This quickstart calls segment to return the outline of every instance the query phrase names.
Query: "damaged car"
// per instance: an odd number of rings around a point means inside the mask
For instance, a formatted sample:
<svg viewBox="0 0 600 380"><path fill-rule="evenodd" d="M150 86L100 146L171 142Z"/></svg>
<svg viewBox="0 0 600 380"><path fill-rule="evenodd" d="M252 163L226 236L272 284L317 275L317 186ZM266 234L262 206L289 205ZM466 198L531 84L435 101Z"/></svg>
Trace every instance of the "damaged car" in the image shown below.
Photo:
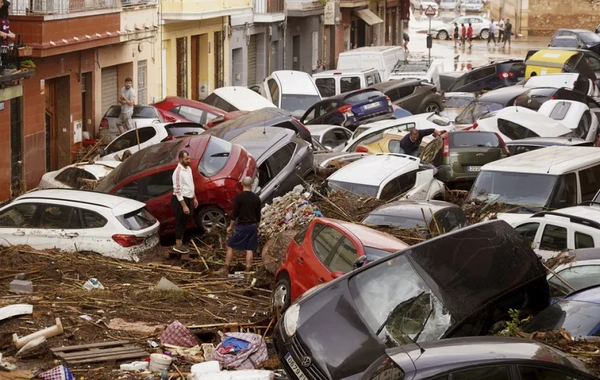
<svg viewBox="0 0 600 380"><path fill-rule="evenodd" d="M37 189L63 188L84 189L92 189L98 181L107 175L122 162L118 161L103 161L95 162L91 161L78 163L66 166L58 170L45 173L42 177Z"/></svg>
<svg viewBox="0 0 600 380"><path fill-rule="evenodd" d="M495 220L463 228L432 239L385 257L353 271L304 295L289 307L275 327L273 338L276 350L286 372L293 379L334 379L355 378L384 353L386 348L453 337L486 335L495 323L508 319L508 309L537 312L549 305L549 288L544 267L533 251L506 222Z"/></svg>

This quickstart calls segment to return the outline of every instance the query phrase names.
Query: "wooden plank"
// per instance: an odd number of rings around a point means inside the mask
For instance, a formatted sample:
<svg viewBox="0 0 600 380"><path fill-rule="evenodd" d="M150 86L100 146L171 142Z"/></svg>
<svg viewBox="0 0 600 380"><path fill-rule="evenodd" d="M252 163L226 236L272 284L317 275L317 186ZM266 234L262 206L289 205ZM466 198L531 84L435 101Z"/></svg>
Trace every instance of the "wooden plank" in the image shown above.
<svg viewBox="0 0 600 380"><path fill-rule="evenodd" d="M70 353L71 354L63 354L61 353L55 354L59 357L66 359L76 359L88 357L96 357L108 354L119 353L124 353L141 350L140 347L130 346L128 347L122 347L103 350L86 351Z"/></svg>
<svg viewBox="0 0 600 380"><path fill-rule="evenodd" d="M122 341L115 341L98 343L82 345L72 346L68 346L53 348L50 350L53 352L64 352L90 348L108 347L131 343L127 340Z"/></svg>
<svg viewBox="0 0 600 380"><path fill-rule="evenodd" d="M257 324L255 323L215 323L217 324L196 325L185 326L189 329L197 329L212 328L221 327L225 328L236 327L247 327L254 326Z"/></svg>
<svg viewBox="0 0 600 380"><path fill-rule="evenodd" d="M143 357L148 356L148 352L138 352L140 353L123 354L119 355L119 354L96 358L85 359L81 360L67 361L68 364L78 364L95 363L114 360L116 361L120 360L124 360Z"/></svg>

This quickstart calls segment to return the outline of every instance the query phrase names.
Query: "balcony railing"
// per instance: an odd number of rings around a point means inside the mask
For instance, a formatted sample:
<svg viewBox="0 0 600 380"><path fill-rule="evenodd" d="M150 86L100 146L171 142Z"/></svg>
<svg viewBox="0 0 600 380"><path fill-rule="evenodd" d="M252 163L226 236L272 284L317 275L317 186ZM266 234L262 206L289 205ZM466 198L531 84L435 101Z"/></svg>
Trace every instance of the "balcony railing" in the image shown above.
<svg viewBox="0 0 600 380"><path fill-rule="evenodd" d="M307 11L324 8L324 3L319 0L287 0L287 7L288 11Z"/></svg>
<svg viewBox="0 0 600 380"><path fill-rule="evenodd" d="M254 13L257 14L280 13L284 12L284 0L254 0Z"/></svg>
<svg viewBox="0 0 600 380"><path fill-rule="evenodd" d="M68 14L78 12L105 10L116 10L123 7L133 6L147 4L156 4L157 0L15 0L10 8L13 15L53 15Z"/></svg>

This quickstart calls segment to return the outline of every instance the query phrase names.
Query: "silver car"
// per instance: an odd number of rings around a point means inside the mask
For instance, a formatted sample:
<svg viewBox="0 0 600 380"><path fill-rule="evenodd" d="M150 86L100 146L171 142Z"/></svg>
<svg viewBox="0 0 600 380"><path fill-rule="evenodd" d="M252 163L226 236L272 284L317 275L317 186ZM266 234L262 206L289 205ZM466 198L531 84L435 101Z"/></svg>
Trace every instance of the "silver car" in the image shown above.
<svg viewBox="0 0 600 380"><path fill-rule="evenodd" d="M432 35L441 40L447 40L453 33L454 23L457 23L459 29L463 23L467 29L470 22L472 24L473 32L473 38L487 39L489 36L489 26L492 20L478 16L461 16L448 23L439 23L435 25L432 25Z"/></svg>
<svg viewBox="0 0 600 380"><path fill-rule="evenodd" d="M458 0L441 0L439 6L440 11L452 11L459 10L460 8L460 1Z"/></svg>
<svg viewBox="0 0 600 380"><path fill-rule="evenodd" d="M466 12L464 13L481 13L483 10L484 6L484 2L481 0L462 0L461 8Z"/></svg>
<svg viewBox="0 0 600 380"><path fill-rule="evenodd" d="M121 111L121 105L114 105L109 108L101 120L99 132L99 136L105 144L109 143L122 133L117 125L122 123L119 118ZM156 108L152 106L146 106L136 105L134 108L132 118L133 122L137 125L137 128L144 127L156 123L163 123L165 122L163 118ZM127 129L124 125L123 129Z"/></svg>

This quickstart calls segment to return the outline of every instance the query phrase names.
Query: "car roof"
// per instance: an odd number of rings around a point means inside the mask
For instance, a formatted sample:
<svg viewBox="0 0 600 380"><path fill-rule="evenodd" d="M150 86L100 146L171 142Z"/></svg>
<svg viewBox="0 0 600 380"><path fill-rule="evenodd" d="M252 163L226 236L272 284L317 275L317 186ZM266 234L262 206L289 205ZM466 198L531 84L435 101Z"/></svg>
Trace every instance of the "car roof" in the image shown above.
<svg viewBox="0 0 600 380"><path fill-rule="evenodd" d="M344 69L328 70L320 72L313 74L313 78L318 77L326 77L340 75L358 75L367 74L371 72L377 72L377 70L373 68L367 69Z"/></svg>
<svg viewBox="0 0 600 380"><path fill-rule="evenodd" d="M118 215L122 215L129 212L143 208L145 204L136 200L105 193L72 189L49 189L45 190L38 190L27 193L16 198L15 201L28 200L34 201L37 200L57 200L92 205L105 208L109 208L113 210L113 214Z"/></svg>
<svg viewBox="0 0 600 380"><path fill-rule="evenodd" d="M589 144L589 142L583 139L570 137L530 137L530 138L508 141L504 142L507 146L514 145L524 145L547 146L553 146L560 145L571 146L575 146L583 144Z"/></svg>
<svg viewBox="0 0 600 380"><path fill-rule="evenodd" d="M370 88L374 88L383 92L391 88L395 88L405 86L415 86L420 85L422 81L418 79L410 78L404 78L402 79L392 80L375 84L370 86ZM432 86L434 85L428 84Z"/></svg>
<svg viewBox="0 0 600 380"><path fill-rule="evenodd" d="M577 301L594 303L596 304L600 304L600 285L593 285L588 287L577 290L567 295L563 300L572 301Z"/></svg>
<svg viewBox="0 0 600 380"><path fill-rule="evenodd" d="M589 111L589 107L585 104L581 102L573 100L551 99L544 102L538 110L539 113L546 114L551 114L555 108L559 105L564 104L569 104L569 107L563 120L568 122L570 117L575 117L578 119L587 111Z"/></svg>
<svg viewBox="0 0 600 380"><path fill-rule="evenodd" d="M311 95L319 94L310 74L301 71L289 70L281 70L272 72L271 76L277 78L281 87L281 93L284 94Z"/></svg>
<svg viewBox="0 0 600 380"><path fill-rule="evenodd" d="M419 344L410 344L385 350L389 357L401 368L407 372L412 372L406 377L411 379L413 374L420 373L424 379L428 370L441 367L448 370L484 362L496 364L500 361L516 361L531 360L554 363L584 371L583 365L577 361L569 358L566 354L549 346L537 341L511 337L486 336L466 337L444 339L424 342ZM435 373L429 373L431 377Z"/></svg>
<svg viewBox="0 0 600 380"><path fill-rule="evenodd" d="M584 219L595 222L600 229L600 207L594 206L583 205L574 206L563 208L552 211L545 211L534 214L533 217L558 216L574 217Z"/></svg>
<svg viewBox="0 0 600 380"><path fill-rule="evenodd" d="M523 122L529 123L525 127L539 135L548 134L552 133L561 136L573 131L572 130L560 122L551 118L548 116L524 107L516 106L510 106L485 115L479 120L484 120L490 118L496 118L510 121L520 125L524 125Z"/></svg>
<svg viewBox="0 0 600 380"><path fill-rule="evenodd" d="M543 174L560 175L587 166L600 163L600 156L596 147L580 147L558 146L552 146L542 149L538 149L492 162L484 165L481 169L483 171L498 171Z"/></svg>
<svg viewBox="0 0 600 380"><path fill-rule="evenodd" d="M242 86L228 86L215 89L213 93L222 98L235 107L239 109L251 111L269 107L275 108L275 105L267 99L249 88ZM252 109L247 108L249 104L252 104Z"/></svg>
<svg viewBox="0 0 600 380"><path fill-rule="evenodd" d="M404 171L416 170L421 161L418 158L406 155L392 154L376 154L364 157L341 168L330 176L328 180L367 185L379 186L389 177ZM377 171L372 169L377 167Z"/></svg>
<svg viewBox="0 0 600 380"><path fill-rule="evenodd" d="M315 221L324 220L332 224L336 224L356 236L364 246L373 248L386 250L394 252L408 247L408 245L393 236L383 232L378 231L369 227L350 222L335 219L325 218L316 218Z"/></svg>
<svg viewBox="0 0 600 380"><path fill-rule="evenodd" d="M110 161L105 161L85 162L69 165L59 170L62 171L69 168L78 168L86 171L92 174L97 178L103 177L113 169L117 167L122 161Z"/></svg>
<svg viewBox="0 0 600 380"><path fill-rule="evenodd" d="M288 141L294 137L295 135L294 131L285 128L275 127L252 127L231 139L230 142L238 144L242 146L254 157L258 163L267 152L281 141Z"/></svg>
<svg viewBox="0 0 600 380"><path fill-rule="evenodd" d="M264 108L249 112L240 117L237 117L223 122L207 130L204 134L211 134L219 137L223 136L226 132L241 128L245 128L251 126L262 126L268 124L275 124L287 120L292 120L291 112L278 108Z"/></svg>
<svg viewBox="0 0 600 380"><path fill-rule="evenodd" d="M521 94L529 90L523 86L519 85L512 85L514 86L505 87L489 91L483 94L475 100L481 102L485 101L494 102L500 102L505 105L511 100Z"/></svg>
<svg viewBox="0 0 600 380"><path fill-rule="evenodd" d="M201 109L216 114L220 115L224 115L226 113L221 109L203 102L200 102L195 100L183 98L175 96L168 96L163 99L151 105L159 105L164 102L172 103L174 106L185 105L195 108Z"/></svg>
<svg viewBox="0 0 600 380"><path fill-rule="evenodd" d="M560 28L555 32L561 31L565 31L578 32L590 32L594 33L592 31L584 29L576 29L564 28Z"/></svg>
<svg viewBox="0 0 600 380"><path fill-rule="evenodd" d="M421 200L399 200L401 201L390 202L379 207L372 211L369 215L403 216L404 217L417 218L422 219L424 214L429 221L434 213L447 208L460 208L459 206L448 202L433 200L429 201Z"/></svg>
<svg viewBox="0 0 600 380"><path fill-rule="evenodd" d="M340 55L350 55L354 53L372 52L379 52L394 51L402 49L401 47L395 46L364 46L366 47L361 47L340 53Z"/></svg>

